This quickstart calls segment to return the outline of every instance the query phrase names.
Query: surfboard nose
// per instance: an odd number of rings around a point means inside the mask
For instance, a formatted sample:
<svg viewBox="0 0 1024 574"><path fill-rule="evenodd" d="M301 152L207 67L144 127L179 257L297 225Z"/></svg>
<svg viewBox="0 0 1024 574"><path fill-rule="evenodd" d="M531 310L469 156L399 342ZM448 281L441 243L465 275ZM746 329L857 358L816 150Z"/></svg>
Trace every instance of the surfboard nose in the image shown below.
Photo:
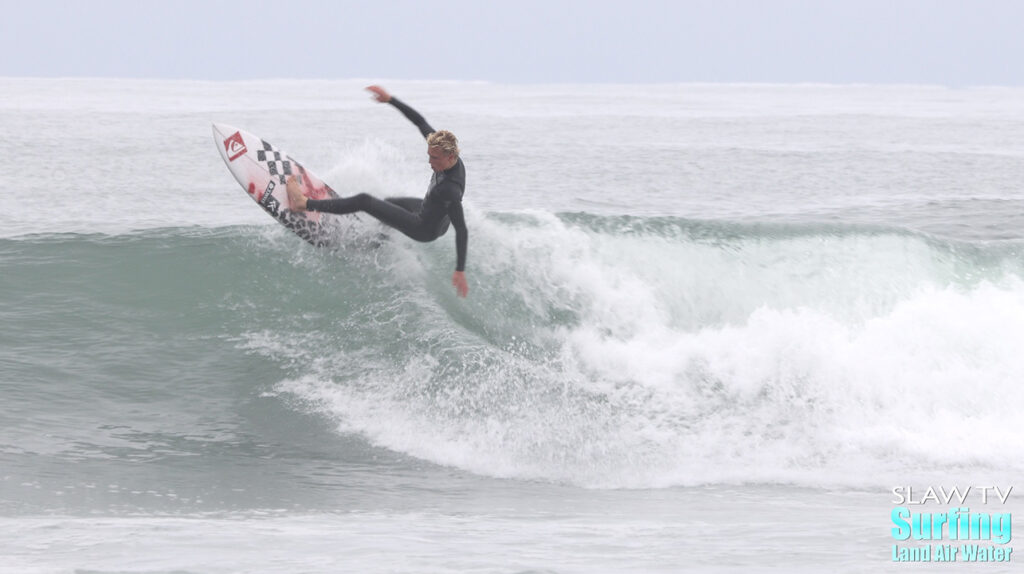
<svg viewBox="0 0 1024 574"><path fill-rule="evenodd" d="M213 133L215 138L219 137L224 138L240 130L226 124L214 122L212 125Z"/></svg>
<svg viewBox="0 0 1024 574"><path fill-rule="evenodd" d="M213 123L213 135L217 146L223 159L229 163L245 153L247 151L240 130L228 125L219 123Z"/></svg>

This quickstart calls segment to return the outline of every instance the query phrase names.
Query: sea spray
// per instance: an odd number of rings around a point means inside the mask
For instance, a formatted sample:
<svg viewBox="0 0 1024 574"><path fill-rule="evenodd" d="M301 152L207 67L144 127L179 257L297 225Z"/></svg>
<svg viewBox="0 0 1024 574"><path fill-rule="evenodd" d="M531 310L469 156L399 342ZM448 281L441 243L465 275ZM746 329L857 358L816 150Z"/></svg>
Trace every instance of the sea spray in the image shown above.
<svg viewBox="0 0 1024 574"><path fill-rule="evenodd" d="M542 214L482 217L475 227L474 296L462 305L441 290L424 287L448 265L450 245L419 251L420 271L392 275L390 307L403 309L368 329L349 320L349 329L331 336L339 347L280 386L338 421L341 430L364 435L378 445L486 475L541 479L598 487L630 487L729 481L844 482L866 465L882 475L918 471L939 463L951 467L1002 467L1009 453L1024 453L1018 438L995 446L983 440L1012 414L1011 404L1022 395L1016 383L1024 373L1024 361L1015 349L1024 339L1024 289L1018 262L999 247L960 246L903 231L812 226L749 226L670 219L616 218ZM976 422L968 428L950 423L966 417ZM396 255L410 256L404 245L394 245ZM353 336L364 340L358 349L348 342ZM985 392L969 391L985 380Z"/></svg>

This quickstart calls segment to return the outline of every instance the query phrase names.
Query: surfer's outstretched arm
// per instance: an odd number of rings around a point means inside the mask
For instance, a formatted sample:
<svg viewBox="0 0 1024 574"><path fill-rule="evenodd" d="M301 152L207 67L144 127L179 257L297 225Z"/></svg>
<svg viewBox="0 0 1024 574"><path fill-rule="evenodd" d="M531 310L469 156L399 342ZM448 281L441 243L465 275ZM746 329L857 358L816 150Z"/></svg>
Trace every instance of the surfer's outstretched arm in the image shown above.
<svg viewBox="0 0 1024 574"><path fill-rule="evenodd" d="M424 138L425 138L435 131L418 112L403 102L391 95L383 88L376 85L365 88L369 91L373 93L376 100L382 103L389 103L396 108L419 129Z"/></svg>

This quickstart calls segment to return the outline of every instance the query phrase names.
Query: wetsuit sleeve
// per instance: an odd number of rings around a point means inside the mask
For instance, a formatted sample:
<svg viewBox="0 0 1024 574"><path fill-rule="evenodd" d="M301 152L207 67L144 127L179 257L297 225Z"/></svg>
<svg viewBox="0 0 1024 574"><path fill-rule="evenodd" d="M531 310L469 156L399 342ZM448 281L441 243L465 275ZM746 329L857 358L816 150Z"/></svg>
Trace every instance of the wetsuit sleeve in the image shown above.
<svg viewBox="0 0 1024 574"><path fill-rule="evenodd" d="M425 138L435 131L418 112L394 96L391 96L389 103L396 108L419 129L424 138Z"/></svg>
<svg viewBox="0 0 1024 574"><path fill-rule="evenodd" d="M465 221L463 208L461 199L455 197L448 205L448 216L456 232L455 236L457 257L456 271L464 271L467 257L468 235L468 230Z"/></svg>

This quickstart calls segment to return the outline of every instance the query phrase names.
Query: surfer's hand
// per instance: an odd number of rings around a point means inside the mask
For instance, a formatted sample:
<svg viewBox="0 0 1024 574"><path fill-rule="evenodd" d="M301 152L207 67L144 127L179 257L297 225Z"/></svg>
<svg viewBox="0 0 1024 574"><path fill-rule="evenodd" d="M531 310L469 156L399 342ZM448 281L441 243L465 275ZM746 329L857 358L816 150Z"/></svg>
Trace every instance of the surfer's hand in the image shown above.
<svg viewBox="0 0 1024 574"><path fill-rule="evenodd" d="M386 90L379 86L375 85L371 85L365 89L373 93L376 100L381 103L386 103L391 100L391 96Z"/></svg>
<svg viewBox="0 0 1024 574"><path fill-rule="evenodd" d="M300 186L295 176L289 176L286 181L286 185L289 207L292 211L299 212L306 211L307 198L303 194Z"/></svg>
<svg viewBox="0 0 1024 574"><path fill-rule="evenodd" d="M458 295L464 298L468 295L468 284L463 271L455 271L452 277L452 283L455 287Z"/></svg>

